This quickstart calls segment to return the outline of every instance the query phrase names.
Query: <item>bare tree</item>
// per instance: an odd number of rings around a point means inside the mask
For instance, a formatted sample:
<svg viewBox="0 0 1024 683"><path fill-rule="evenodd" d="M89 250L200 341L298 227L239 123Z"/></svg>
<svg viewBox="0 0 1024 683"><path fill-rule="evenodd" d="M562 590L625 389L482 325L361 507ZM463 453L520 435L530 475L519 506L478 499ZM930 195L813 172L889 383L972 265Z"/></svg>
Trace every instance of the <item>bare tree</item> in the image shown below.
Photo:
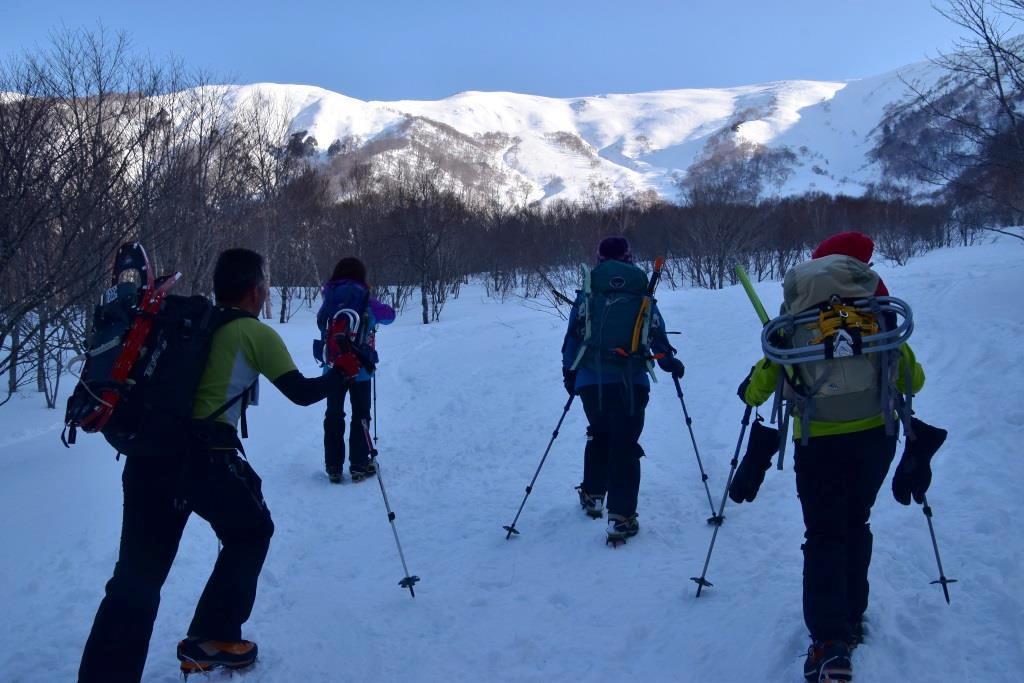
<svg viewBox="0 0 1024 683"><path fill-rule="evenodd" d="M1024 122L1020 110L1024 102L1024 36L1010 34L1024 19L1024 0L948 0L946 7L937 11L965 31L965 37L958 41L955 49L932 60L945 76L930 86L905 80L912 96L908 102L892 110L885 119L873 155L892 178L911 178L936 187L955 204L982 203L993 222L1015 224L1024 220ZM1024 237L989 225L984 228L1019 238Z"/></svg>

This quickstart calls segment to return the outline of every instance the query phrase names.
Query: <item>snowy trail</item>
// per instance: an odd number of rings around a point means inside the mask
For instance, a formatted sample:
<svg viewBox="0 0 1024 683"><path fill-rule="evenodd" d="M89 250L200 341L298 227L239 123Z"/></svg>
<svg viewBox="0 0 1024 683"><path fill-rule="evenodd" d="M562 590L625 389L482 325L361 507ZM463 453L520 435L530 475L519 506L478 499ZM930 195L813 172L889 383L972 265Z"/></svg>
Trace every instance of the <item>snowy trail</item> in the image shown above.
<svg viewBox="0 0 1024 683"><path fill-rule="evenodd" d="M640 503L641 534L616 550L604 546L603 523L588 520L576 505L585 422L580 405L574 405L518 524L522 536L506 542L501 526L510 523L565 402L558 368L563 321L513 302L497 304L470 287L445 310L443 323L423 328L412 311L380 334L383 368L379 380L380 461L411 572L422 576L415 601L396 584L403 575L376 481L330 487L322 472L322 407L298 409L266 385L250 420L249 457L260 474L277 528L246 634L261 644L261 663L236 680L250 682L375 680L398 681L547 680L595 677L660 681L799 681L806 638L800 607L802 523L788 453L786 472L770 471L755 504L729 505L707 577L716 585L696 601L689 577L699 574L711 533L708 505L672 383L662 374L648 409ZM868 641L853 656L860 681L904 680L908 670L919 680L997 681L1024 667L1024 538L1017 528L1024 439L1023 309L1016 297L1024 285L1024 249L1006 240L990 245L933 252L900 269L880 268L891 290L914 306L918 324L913 343L928 377L915 405L921 418L950 430L930 493L947 575L956 579L951 607L942 600L926 524L919 507L904 508L893 501L886 481L872 519L875 539ZM100 439L83 436L72 452L59 446L56 415L31 394L0 409L0 515L4 520L0 566L0 665L5 681L73 681L84 639L116 556L121 510L119 464ZM758 355L757 322L741 288L719 291L662 291L659 303L688 368L683 387L717 507L743 414L734 389ZM179 681L174 653L218 550L207 524L192 517L164 592L144 681ZM313 316L302 314L279 328L304 372L315 371L308 352ZM757 286L770 311L782 294L777 282Z"/></svg>

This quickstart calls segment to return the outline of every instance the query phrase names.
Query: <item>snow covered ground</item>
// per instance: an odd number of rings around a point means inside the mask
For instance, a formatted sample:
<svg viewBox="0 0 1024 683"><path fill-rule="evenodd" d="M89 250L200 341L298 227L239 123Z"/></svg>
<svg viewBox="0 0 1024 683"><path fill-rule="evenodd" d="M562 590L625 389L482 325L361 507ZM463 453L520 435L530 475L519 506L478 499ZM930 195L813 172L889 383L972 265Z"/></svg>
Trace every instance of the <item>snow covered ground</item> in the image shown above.
<svg viewBox="0 0 1024 683"><path fill-rule="evenodd" d="M802 524L791 470L770 471L756 503L729 507L708 576L716 585L697 600L689 577L699 574L711 533L707 504L671 382L655 385L643 441L646 452L640 502L641 534L622 548L605 547L602 523L587 519L576 504L585 422L580 406L574 406L519 523L523 535L507 542L501 526L510 522L565 401L558 370L563 321L513 302L497 304L470 287L445 310L442 324L421 327L413 310L380 335L383 360L379 390L380 461L411 570L422 577L415 600L396 585L402 574L376 482L330 486L322 472L320 408L295 408L268 386L251 417L248 451L278 525L246 635L260 642L261 660L240 682L504 680L799 681L807 641L800 608ZM875 540L868 641L853 656L859 681L1012 681L1024 667L1024 537L1020 532L1024 385L1024 310L1017 297L1024 287L1024 249L1014 240L994 244L933 252L900 269L880 268L891 291L913 303L918 318L914 344L929 380L914 403L922 419L950 429L930 493L947 576L958 578L951 607L944 602L921 508L903 508L884 487L873 517ZM4 681L73 681L85 637L116 557L121 509L120 464L99 437L85 437L69 452L58 443L60 413L43 409L41 398L29 393L0 408L0 606L0 670ZM683 386L716 500L721 494L743 411L733 392L758 354L757 321L740 287L724 291L662 291L659 303L689 369ZM192 517L164 592L144 680L177 681L175 651L218 550L215 538L203 520ZM308 350L314 326L310 313L279 327L304 372L316 371ZM782 297L778 282L757 287L771 311Z"/></svg>

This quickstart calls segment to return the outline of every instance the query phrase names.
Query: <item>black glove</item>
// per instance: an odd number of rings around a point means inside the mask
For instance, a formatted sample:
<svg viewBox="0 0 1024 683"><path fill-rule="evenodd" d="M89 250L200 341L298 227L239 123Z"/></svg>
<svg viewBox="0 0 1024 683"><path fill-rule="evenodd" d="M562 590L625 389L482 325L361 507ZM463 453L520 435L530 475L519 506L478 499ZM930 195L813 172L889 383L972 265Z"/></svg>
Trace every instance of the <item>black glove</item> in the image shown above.
<svg viewBox="0 0 1024 683"><path fill-rule="evenodd" d="M672 356L666 356L658 360L659 367L664 371L671 374L673 378L678 379L682 378L685 373L685 367L681 360Z"/></svg>
<svg viewBox="0 0 1024 683"><path fill-rule="evenodd" d="M942 445L948 434L946 430L929 425L916 418L911 418L911 427L915 438L907 439L904 453L893 477L892 488L894 498L903 505L909 505L912 497L915 502L921 504L930 485L932 476L930 465L931 459Z"/></svg>
<svg viewBox="0 0 1024 683"><path fill-rule="evenodd" d="M576 395L575 383L576 381L576 371L564 367L562 371L563 377L563 384L569 396L573 396Z"/></svg>
<svg viewBox="0 0 1024 683"><path fill-rule="evenodd" d="M762 425L763 419L759 417L752 425L746 451L736 471L729 489L729 496L735 503L750 502L754 500L765 475L771 464L771 459L779 448L779 430Z"/></svg>

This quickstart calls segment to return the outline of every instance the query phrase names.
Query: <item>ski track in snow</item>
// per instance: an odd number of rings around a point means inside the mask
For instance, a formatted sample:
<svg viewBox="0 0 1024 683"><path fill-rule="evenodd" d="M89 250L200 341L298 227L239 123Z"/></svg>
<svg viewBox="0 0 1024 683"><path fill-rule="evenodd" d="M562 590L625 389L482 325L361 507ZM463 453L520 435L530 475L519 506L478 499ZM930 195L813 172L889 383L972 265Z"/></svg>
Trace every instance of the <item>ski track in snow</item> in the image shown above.
<svg viewBox="0 0 1024 683"><path fill-rule="evenodd" d="M690 577L700 573L712 530L704 523L710 512L672 383L661 373L648 411L640 502L641 534L617 550L604 546L604 523L587 519L576 504L585 422L579 402L573 406L517 526L523 534L507 542L501 526L510 522L564 405L558 366L564 321L513 302L496 304L471 287L445 309L441 324L422 327L413 308L380 334L383 368L379 377L380 464L411 572L422 577L415 600L397 586L402 571L376 481L330 486L322 472L322 407L294 407L268 386L250 417L249 457L260 475L277 527L246 636L261 643L261 662L246 674L209 676L209 680L270 681L606 680L699 681L799 681L807 642L800 605L802 525L788 450L785 473L771 469L754 504L729 505L707 576L715 585L697 601ZM1017 526L1023 470L1024 404L1020 398L1024 312L1015 296L1024 285L1024 249L1005 239L994 244L933 252L901 268L880 268L892 292L912 303L918 320L913 344L928 378L914 405L922 419L950 429L929 495L947 577L954 578L951 607L943 602L925 520L919 507L895 504L886 481L872 517L875 540L868 642L853 654L859 681L921 680L997 681L1024 667L1024 599L1020 596L1024 545ZM121 511L119 464L100 437L84 435L69 452L57 440L59 416L32 393L0 408L0 514L5 520L0 568L0 665L5 681L73 681L86 635L116 557ZM662 290L659 303L688 368L683 388L717 507L743 413L733 392L759 352L755 316L740 287L720 291ZM192 516L164 591L144 681L180 681L174 652L217 554L217 541L204 521ZM279 328L305 373L317 371L308 353L313 316L305 312ZM769 311L776 309L782 294L778 282L757 285Z"/></svg>

